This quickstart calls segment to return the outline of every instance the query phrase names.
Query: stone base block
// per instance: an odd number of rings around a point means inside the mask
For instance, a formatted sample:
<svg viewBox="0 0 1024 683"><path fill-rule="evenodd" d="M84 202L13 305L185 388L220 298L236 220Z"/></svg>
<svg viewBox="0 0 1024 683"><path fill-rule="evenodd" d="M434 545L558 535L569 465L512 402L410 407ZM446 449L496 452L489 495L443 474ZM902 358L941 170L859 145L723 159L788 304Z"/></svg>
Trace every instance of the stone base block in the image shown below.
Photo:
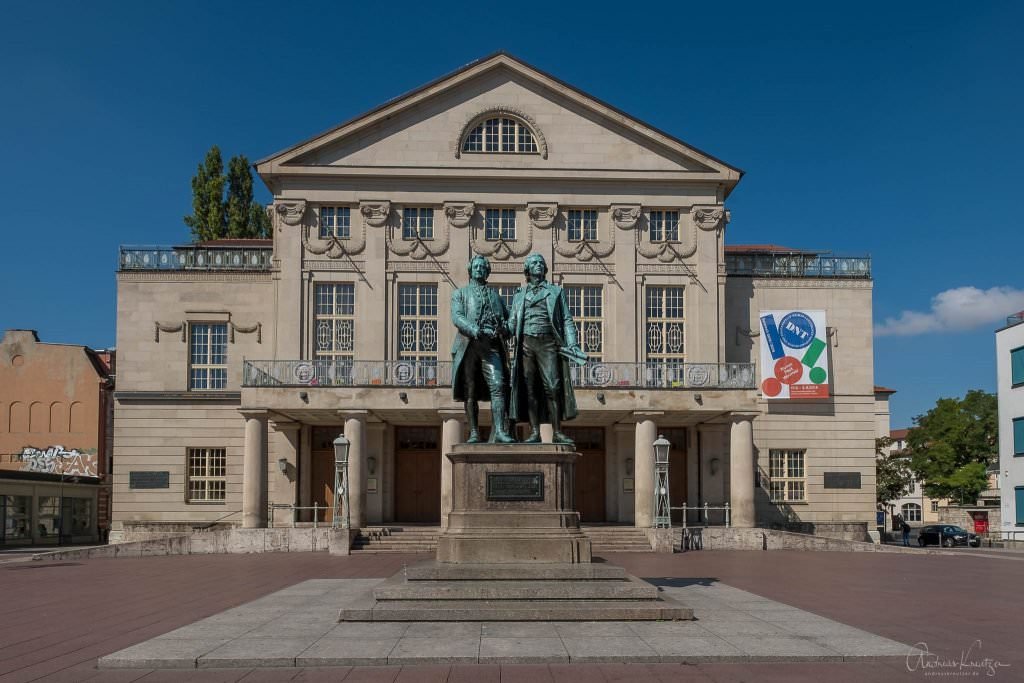
<svg viewBox="0 0 1024 683"><path fill-rule="evenodd" d="M445 534L438 538L437 560L441 562L452 563L591 563L591 541L579 531L556 534L545 534L535 529L535 533L503 534Z"/></svg>
<svg viewBox="0 0 1024 683"><path fill-rule="evenodd" d="M357 603L342 609L338 621L425 621L429 622L470 621L607 621L662 620L693 620L693 610L666 596L659 601L637 600L535 600L465 601L407 600L382 602L370 599L361 605Z"/></svg>

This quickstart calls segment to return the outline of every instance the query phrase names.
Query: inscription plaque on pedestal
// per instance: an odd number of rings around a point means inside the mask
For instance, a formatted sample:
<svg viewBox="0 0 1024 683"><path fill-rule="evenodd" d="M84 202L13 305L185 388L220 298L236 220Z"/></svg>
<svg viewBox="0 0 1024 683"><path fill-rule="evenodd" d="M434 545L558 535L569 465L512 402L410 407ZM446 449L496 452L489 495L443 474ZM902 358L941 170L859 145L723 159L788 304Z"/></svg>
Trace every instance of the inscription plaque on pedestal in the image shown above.
<svg viewBox="0 0 1024 683"><path fill-rule="evenodd" d="M491 501L544 501L544 476L542 472L521 473L486 473L486 500Z"/></svg>

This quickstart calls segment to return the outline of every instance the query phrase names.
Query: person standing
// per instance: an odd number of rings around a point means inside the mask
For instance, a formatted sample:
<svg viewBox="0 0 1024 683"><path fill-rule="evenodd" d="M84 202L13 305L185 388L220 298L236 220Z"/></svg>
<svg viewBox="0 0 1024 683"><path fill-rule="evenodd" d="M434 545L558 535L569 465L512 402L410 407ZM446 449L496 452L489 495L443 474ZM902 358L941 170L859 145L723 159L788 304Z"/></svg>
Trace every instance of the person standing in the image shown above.
<svg viewBox="0 0 1024 683"><path fill-rule="evenodd" d="M509 405L511 417L518 422L529 421L531 432L523 443L540 443L540 423L552 424L554 443L571 445L574 441L561 432L561 422L577 417L578 411L571 380L569 361L585 364L586 355L579 346L576 330L564 291L559 287L546 281L547 265L542 255L535 253L527 257L524 263L525 284L514 295L506 330L515 339L515 350L511 361Z"/></svg>
<svg viewBox="0 0 1024 683"><path fill-rule="evenodd" d="M902 541L903 546L910 546L909 539L911 528L907 521L901 516L900 523L900 529L902 533Z"/></svg>

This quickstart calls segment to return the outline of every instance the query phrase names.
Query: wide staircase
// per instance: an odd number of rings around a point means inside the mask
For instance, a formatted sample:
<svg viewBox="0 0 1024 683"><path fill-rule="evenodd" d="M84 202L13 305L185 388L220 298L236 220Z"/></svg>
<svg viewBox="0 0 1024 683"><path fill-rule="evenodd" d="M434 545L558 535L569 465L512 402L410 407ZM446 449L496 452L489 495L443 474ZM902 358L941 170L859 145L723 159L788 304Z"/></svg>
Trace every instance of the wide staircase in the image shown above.
<svg viewBox="0 0 1024 683"><path fill-rule="evenodd" d="M392 553L436 553L438 536L440 532L440 528L436 526L381 526L360 529L352 544L351 550L353 554Z"/></svg>
<svg viewBox="0 0 1024 683"><path fill-rule="evenodd" d="M581 530L591 539L592 547L592 553L597 554L603 552L652 552L652 546L644 531L630 526L594 526L583 524Z"/></svg>

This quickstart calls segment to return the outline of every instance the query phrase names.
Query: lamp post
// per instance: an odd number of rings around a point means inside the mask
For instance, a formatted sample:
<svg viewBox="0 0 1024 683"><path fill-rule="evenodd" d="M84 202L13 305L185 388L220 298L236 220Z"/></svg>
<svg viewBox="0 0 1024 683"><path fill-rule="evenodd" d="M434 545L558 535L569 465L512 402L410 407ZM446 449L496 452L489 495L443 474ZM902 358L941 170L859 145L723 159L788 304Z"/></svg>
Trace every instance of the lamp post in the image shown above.
<svg viewBox="0 0 1024 683"><path fill-rule="evenodd" d="M671 516L668 478L670 442L660 434L658 439L653 442L653 446L655 458L655 503L654 524L655 528L671 528Z"/></svg>
<svg viewBox="0 0 1024 683"><path fill-rule="evenodd" d="M340 507L344 506L344 515L341 521L341 527L347 530L350 526L349 489L348 466L348 459L350 442L344 435L340 435L334 440L335 472L334 497L332 519L332 528L339 528Z"/></svg>

